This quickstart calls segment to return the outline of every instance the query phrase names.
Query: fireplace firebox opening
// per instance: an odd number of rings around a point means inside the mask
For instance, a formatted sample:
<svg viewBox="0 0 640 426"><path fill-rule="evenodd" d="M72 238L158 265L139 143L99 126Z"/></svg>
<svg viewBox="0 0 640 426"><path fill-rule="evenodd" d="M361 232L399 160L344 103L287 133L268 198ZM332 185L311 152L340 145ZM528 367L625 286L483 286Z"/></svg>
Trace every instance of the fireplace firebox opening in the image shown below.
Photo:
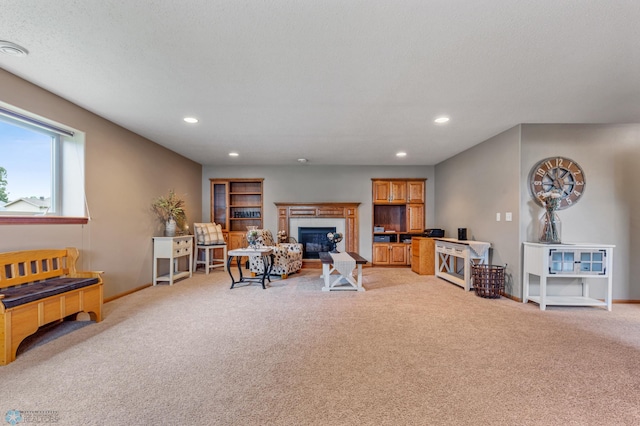
<svg viewBox="0 0 640 426"><path fill-rule="evenodd" d="M327 237L328 232L336 232L336 227L298 227L298 242L303 245L303 259L319 259L319 252L329 252L332 247Z"/></svg>

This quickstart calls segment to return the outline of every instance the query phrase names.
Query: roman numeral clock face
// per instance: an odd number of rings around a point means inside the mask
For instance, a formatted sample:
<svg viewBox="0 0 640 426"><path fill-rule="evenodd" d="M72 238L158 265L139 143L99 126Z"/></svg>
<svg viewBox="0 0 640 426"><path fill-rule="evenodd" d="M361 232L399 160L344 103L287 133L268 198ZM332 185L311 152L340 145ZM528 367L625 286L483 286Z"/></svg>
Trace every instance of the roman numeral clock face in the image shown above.
<svg viewBox="0 0 640 426"><path fill-rule="evenodd" d="M560 157L551 157L541 161L533 167L529 175L529 188L532 196L537 203L542 206L544 204L537 198L540 194L554 190L560 191L561 196L561 201L558 208L564 209L576 203L584 193L586 181L582 168L576 163L568 158Z"/></svg>

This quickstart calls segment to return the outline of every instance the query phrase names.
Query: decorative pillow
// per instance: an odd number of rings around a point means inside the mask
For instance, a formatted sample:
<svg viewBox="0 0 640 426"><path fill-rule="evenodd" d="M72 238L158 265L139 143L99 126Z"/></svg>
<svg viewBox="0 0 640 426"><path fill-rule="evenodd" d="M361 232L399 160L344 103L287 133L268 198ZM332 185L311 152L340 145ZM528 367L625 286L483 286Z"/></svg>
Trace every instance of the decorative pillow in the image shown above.
<svg viewBox="0 0 640 426"><path fill-rule="evenodd" d="M222 231L221 225L213 223L213 227L209 227L209 233L211 241L211 244L223 244L225 243L224 239L224 235Z"/></svg>
<svg viewBox="0 0 640 426"><path fill-rule="evenodd" d="M194 223L194 231L196 239L196 243L199 244L204 244L204 235L206 231L205 230L204 225L206 224L200 223Z"/></svg>
<svg viewBox="0 0 640 426"><path fill-rule="evenodd" d="M194 227L196 235L197 244L203 245L220 244L224 244L224 238L220 224L210 223L194 223Z"/></svg>

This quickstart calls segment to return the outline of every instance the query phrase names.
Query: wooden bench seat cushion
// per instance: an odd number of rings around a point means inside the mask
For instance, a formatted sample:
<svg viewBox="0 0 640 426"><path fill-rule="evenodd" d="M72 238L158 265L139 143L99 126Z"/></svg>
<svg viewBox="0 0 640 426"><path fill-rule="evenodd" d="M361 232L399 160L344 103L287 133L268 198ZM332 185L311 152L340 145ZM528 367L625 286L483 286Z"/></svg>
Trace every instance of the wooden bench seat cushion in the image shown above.
<svg viewBox="0 0 640 426"><path fill-rule="evenodd" d="M34 283L31 283L19 286L7 288L0 290L0 294L4 295L4 298L0 299L6 309L25 304L31 302L77 289L95 284L99 282L99 278L78 278L62 277L60 278L54 278Z"/></svg>

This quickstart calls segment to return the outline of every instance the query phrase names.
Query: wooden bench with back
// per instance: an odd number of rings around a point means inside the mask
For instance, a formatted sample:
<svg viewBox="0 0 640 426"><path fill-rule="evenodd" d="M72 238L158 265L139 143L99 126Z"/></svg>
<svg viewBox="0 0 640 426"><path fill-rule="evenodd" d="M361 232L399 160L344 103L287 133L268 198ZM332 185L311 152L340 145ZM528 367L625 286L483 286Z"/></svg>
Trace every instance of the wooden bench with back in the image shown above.
<svg viewBox="0 0 640 426"><path fill-rule="evenodd" d="M77 314L84 311L96 322L100 322L103 299L103 281L100 272L88 272L76 271L76 262L79 256L78 248L65 249L42 249L0 253L0 365L5 365L15 360L18 347L25 338L33 334L44 325L66 319L74 319Z"/></svg>

